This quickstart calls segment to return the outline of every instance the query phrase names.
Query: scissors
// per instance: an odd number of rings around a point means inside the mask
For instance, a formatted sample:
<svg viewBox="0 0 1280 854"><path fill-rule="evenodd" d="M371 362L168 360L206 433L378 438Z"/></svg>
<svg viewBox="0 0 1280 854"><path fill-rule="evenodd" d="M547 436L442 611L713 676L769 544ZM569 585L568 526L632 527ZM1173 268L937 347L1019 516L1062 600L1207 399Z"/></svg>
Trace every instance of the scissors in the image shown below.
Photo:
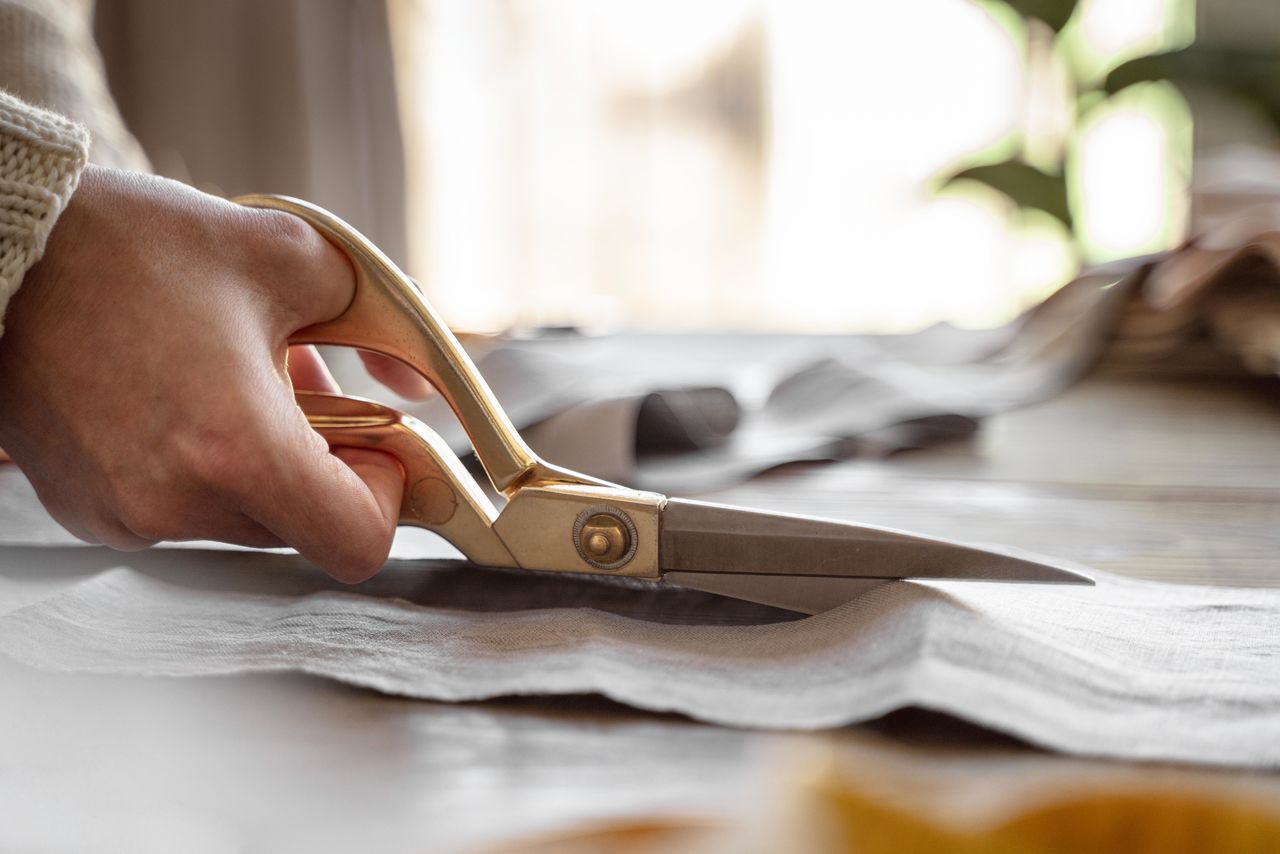
<svg viewBox="0 0 1280 854"><path fill-rule="evenodd" d="M812 615L838 606L887 581L905 579L965 579L982 581L1093 584L1086 575L1008 550L974 546L882 527L739 508L638 491L555 466L539 458L523 440L474 364L416 285L368 239L322 207L284 196L256 195L237 198L240 204L288 212L302 218L349 257L357 278L353 300L340 317L302 329L290 338L290 343L347 346L380 353L408 364L431 382L459 419L494 490L506 499L500 511L438 434L414 417L373 401L323 392L296 391L296 400L312 427L334 446L371 448L390 453L400 461L407 480L398 523L428 529L447 540L475 565L521 570L619 577L670 587L688 588Z"/></svg>

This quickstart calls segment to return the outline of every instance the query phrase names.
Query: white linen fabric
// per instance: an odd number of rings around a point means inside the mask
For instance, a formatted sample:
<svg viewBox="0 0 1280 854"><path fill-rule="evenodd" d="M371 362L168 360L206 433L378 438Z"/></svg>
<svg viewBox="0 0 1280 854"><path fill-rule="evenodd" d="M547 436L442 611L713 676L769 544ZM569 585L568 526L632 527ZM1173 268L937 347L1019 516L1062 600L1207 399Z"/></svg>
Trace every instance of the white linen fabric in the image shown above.
<svg viewBox="0 0 1280 854"><path fill-rule="evenodd" d="M1280 764L1280 591L1179 586L1100 576L1096 588L976 583L890 583L828 613L806 619L692 592L643 589L560 577L480 570L447 560L394 566L359 589L338 589L289 555L157 551L124 557L87 549L0 549L1 578L37 555L45 566L25 576L46 578L56 561L82 579L0 611L0 651L22 663L53 671L178 676L297 670L396 695L454 701L510 695L598 693L638 708L680 713L718 724L767 728L823 728L855 723L910 705L942 711L1055 750L1084 755L1266 767Z"/></svg>

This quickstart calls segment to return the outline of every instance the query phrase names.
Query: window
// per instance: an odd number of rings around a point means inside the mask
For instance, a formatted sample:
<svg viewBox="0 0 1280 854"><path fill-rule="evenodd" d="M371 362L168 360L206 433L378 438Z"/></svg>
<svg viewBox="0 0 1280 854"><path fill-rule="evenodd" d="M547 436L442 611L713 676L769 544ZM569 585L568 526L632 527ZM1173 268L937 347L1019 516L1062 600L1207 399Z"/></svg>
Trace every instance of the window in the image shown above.
<svg viewBox="0 0 1280 854"><path fill-rule="evenodd" d="M917 0L855 3L633 0L398 0L392 3L411 173L412 268L451 323L467 330L570 325L594 331L618 328L804 330L826 332L911 330L943 319L971 327L1004 322L1066 281L1084 261L1147 252L1177 243L1186 228L1187 113L1171 86L1124 93L1077 124L1074 117L1081 86L1123 57L1162 48L1189 37L1189 8L1172 0L1084 0L1063 39L1000 2ZM956 168L1016 156L1048 171L1068 169L1074 227L973 181L938 187Z"/></svg>

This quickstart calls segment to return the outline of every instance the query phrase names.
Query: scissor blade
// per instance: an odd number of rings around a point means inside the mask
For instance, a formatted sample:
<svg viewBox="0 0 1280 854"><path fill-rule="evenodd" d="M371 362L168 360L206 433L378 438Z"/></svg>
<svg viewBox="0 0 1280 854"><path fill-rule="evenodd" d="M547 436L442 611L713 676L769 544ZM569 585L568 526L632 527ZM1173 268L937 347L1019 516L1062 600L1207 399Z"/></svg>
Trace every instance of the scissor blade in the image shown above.
<svg viewBox="0 0 1280 854"><path fill-rule="evenodd" d="M884 579L813 576L747 575L728 573L706 573L674 571L665 574L662 579L664 584L707 592L726 597L758 603L799 613L812 615L824 612L850 601L873 589L890 582Z"/></svg>
<svg viewBox="0 0 1280 854"><path fill-rule="evenodd" d="M1007 550L995 550L885 528L670 498L661 512L660 567L662 571L893 579L910 578L1081 584L1094 583L1083 574Z"/></svg>

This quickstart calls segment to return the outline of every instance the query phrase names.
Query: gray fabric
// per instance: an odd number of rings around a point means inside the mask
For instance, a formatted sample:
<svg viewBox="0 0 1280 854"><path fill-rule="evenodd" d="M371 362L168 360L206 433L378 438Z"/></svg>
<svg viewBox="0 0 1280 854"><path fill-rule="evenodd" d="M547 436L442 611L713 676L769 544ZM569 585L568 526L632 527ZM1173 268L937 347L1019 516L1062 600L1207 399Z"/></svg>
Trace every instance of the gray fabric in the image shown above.
<svg viewBox="0 0 1280 854"><path fill-rule="evenodd" d="M1119 311L1142 275L1140 263L1080 279L1007 328L972 333L941 326L912 336L827 336L720 334L694 335L628 334L599 337L573 336L486 341L474 355L478 367L511 419L539 454L561 466L642 489L685 495L721 488L780 464L884 454L975 431L980 418L1051 396L1089 370L1109 341ZM329 347L324 353L345 392L390 402L433 427L460 456L470 452L468 439L441 397L420 404L397 400L367 376L352 353Z"/></svg>
<svg viewBox="0 0 1280 854"><path fill-rule="evenodd" d="M1253 766L1280 766L1280 591L1174 586L1102 576L1094 589L968 583L892 583L830 613L779 623L780 612L724 605L702 596L483 571L447 563L385 572L373 585L349 592L300 571L292 556L154 552L111 559L123 565L26 601L0 616L0 651L23 663L56 671L183 676L263 671L302 671L393 694L447 700L470 700L504 695L596 692L639 708L673 711L720 724L770 728L818 728L865 720L908 705L937 709L1066 753ZM63 553L87 557L90 550L43 550L45 575ZM11 550L0 550L12 566L22 562Z"/></svg>

